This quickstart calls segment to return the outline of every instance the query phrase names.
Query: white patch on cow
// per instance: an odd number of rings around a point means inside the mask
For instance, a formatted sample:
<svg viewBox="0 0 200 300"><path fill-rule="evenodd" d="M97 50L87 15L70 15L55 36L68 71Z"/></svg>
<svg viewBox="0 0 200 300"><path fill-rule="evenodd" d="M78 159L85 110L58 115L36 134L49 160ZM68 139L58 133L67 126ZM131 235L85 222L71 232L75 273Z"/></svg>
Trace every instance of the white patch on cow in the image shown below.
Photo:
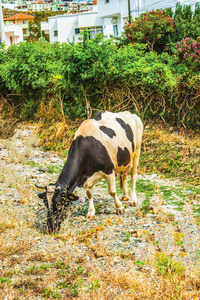
<svg viewBox="0 0 200 300"><path fill-rule="evenodd" d="M89 199L89 208L87 217L93 217L95 213L93 202L93 193L92 189L93 185L103 178L107 180L108 184L108 188L110 195L114 198L116 209L119 214L123 209L121 202L118 199L116 194L115 179L115 173L122 173L122 182L123 196L128 197L127 176L127 171L131 173L132 190L131 201L131 206L136 206L138 205L135 188L136 184L137 174L137 169L139 160L143 129L143 125L141 120L138 116L127 111L124 112L117 113L105 112L103 113L100 120L91 119L84 121L77 131L76 131L74 139L75 139L79 136L88 137L86 136L91 136L102 143L105 147L111 160L114 165L114 169L112 174L107 175L102 172L98 172L93 175L85 182L84 187L86 189L87 195ZM130 161L128 165L124 166L118 166L117 156L118 150L119 146L123 151L126 147L130 154ZM132 142L128 139L125 131L120 124L116 120L116 118L120 118L127 124L129 124L133 133L134 153L132 147ZM111 129L115 132L115 136L111 137L104 133L100 130L99 126L105 126Z"/></svg>
<svg viewBox="0 0 200 300"><path fill-rule="evenodd" d="M46 194L48 203L48 207L50 208L52 204L52 200L54 193L55 189L55 185L49 185L48 187L47 185L47 190Z"/></svg>
<svg viewBox="0 0 200 300"><path fill-rule="evenodd" d="M93 191L92 189L95 184L96 183L103 178L105 178L105 174L101 171L99 172L97 172L91 176L91 177L87 179L83 186L86 190L87 196L89 200L89 206L88 211L87 218L91 218L94 217L95 213L95 211L93 201Z"/></svg>
<svg viewBox="0 0 200 300"><path fill-rule="evenodd" d="M117 113L105 112L101 115L101 120L97 121L95 119L91 119L84 121L77 131L76 131L74 139L80 135L84 137L91 136L98 140L104 145L108 152L108 154L112 161L115 167L115 172L118 173L122 172L133 167L133 161L136 150L140 148L142 137L143 125L139 117L127 111L123 112ZM126 147L130 154L130 163L125 166L118 166L117 156L118 148L119 146L123 151ZM116 118L120 118L127 124L131 127L133 134L133 139L135 150L133 153L132 149L132 145L131 141L127 138L125 130L121 126L116 120ZM100 126L105 126L113 130L116 135L111 138L100 130L99 129Z"/></svg>

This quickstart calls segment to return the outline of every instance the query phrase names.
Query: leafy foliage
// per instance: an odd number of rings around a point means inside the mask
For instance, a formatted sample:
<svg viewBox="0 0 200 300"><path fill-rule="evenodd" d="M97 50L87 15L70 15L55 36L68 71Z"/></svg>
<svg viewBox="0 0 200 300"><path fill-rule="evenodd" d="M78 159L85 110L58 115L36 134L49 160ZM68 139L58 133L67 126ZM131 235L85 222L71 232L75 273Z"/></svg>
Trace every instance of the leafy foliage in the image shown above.
<svg viewBox="0 0 200 300"><path fill-rule="evenodd" d="M200 69L200 38L199 36L198 41L196 41L191 38L186 38L176 43L178 44L174 47L178 50L178 53L180 60L186 63L186 65L196 70L196 71Z"/></svg>
<svg viewBox="0 0 200 300"><path fill-rule="evenodd" d="M132 43L135 42L146 42L150 51L153 51L153 49L155 42L161 38L165 33L169 32L173 32L174 30L175 25L172 18L171 19L170 15L166 16L164 12L160 10L153 10L141 14L141 15L129 24L128 23L125 27L125 33L128 38Z"/></svg>
<svg viewBox="0 0 200 300"><path fill-rule="evenodd" d="M196 40L200 35L200 2L196 2L194 11L192 11L191 6L192 5L181 5L179 1L176 5L176 7L174 15L174 19L176 32L171 36L171 40L174 42L179 41L188 37L192 38Z"/></svg>
<svg viewBox="0 0 200 300"><path fill-rule="evenodd" d="M179 59L176 54L170 56L166 53L158 54L152 51L148 52L145 44L137 44L120 45L111 39L104 39L102 34L97 35L95 39L88 40L86 32L80 43L57 43L51 44L45 41L29 42L11 46L5 51L0 51L0 92L5 99L9 99L4 107L6 113L14 113L22 119L41 119L48 124L52 120L69 118L73 119L86 117L86 105L89 106L92 114L99 110L119 111L127 109L140 115L143 120L151 118L158 118L171 123L191 127L196 126L198 99L197 95L199 87L199 75L189 68L188 63L184 60L179 64Z"/></svg>

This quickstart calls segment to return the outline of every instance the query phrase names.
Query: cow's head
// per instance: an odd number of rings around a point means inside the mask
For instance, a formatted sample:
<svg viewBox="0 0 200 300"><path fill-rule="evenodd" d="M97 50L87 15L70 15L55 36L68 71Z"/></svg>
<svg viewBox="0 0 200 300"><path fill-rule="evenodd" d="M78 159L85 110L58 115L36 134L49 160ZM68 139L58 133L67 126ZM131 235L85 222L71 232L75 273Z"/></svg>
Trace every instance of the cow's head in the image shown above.
<svg viewBox="0 0 200 300"><path fill-rule="evenodd" d="M74 194L70 192L65 188L63 188L54 184L51 184L47 186L41 186L35 185L39 188L45 189L45 191L41 193L37 194L40 199L43 199L44 203L48 209L47 220L47 227L49 232L56 232L60 230L60 226L62 221L65 219L67 210L69 206L70 202L74 201L79 199L79 197Z"/></svg>

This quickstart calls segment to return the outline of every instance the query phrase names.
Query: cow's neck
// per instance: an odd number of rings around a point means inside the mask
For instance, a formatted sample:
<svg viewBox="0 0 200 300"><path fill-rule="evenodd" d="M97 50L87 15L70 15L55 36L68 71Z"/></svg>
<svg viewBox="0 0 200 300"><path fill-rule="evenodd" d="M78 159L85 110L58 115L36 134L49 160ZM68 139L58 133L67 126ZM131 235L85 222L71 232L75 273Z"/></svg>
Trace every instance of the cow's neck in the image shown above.
<svg viewBox="0 0 200 300"><path fill-rule="evenodd" d="M63 188L67 188L71 193L80 183L80 173L82 162L82 157L80 154L80 150L77 148L72 144L69 154L68 158L60 174L56 183L56 186L60 186Z"/></svg>

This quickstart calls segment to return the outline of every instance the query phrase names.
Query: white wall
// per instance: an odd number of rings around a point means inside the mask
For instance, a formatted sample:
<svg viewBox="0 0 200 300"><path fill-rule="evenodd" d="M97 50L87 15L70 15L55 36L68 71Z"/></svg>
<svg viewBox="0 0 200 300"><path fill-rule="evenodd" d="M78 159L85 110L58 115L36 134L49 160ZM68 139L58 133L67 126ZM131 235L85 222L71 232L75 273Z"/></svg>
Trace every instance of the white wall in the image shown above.
<svg viewBox="0 0 200 300"><path fill-rule="evenodd" d="M98 17L98 16L97 12L88 12L84 13L74 14L67 15L69 14L63 15L58 15L54 17L50 17L48 18L49 22L49 28L50 42L52 43L57 41L61 43L63 42L67 42L69 40L71 43L73 40L78 43L80 36L80 34L75 34L75 29L87 27L90 27L103 26L103 19ZM54 36L54 31L58 30L58 37Z"/></svg>
<svg viewBox="0 0 200 300"><path fill-rule="evenodd" d="M98 16L104 18L112 18L112 26L110 23L109 30L109 35L114 35L113 26L113 25L117 25L118 29L118 36L120 36L123 31L123 29L126 19L128 15L128 0L110 0L109 3L106 3L105 0L98 0L97 5L98 12ZM130 1L133 3L138 0L133 0L135 1Z"/></svg>
<svg viewBox="0 0 200 300"><path fill-rule="evenodd" d="M10 45L15 43L19 43L23 41L23 35L22 28L19 26L13 24L9 24L4 26L5 36L6 48L10 46ZM12 38L12 42L11 44L11 40Z"/></svg>
<svg viewBox="0 0 200 300"><path fill-rule="evenodd" d="M110 0L110 2L109 3L105 3L105 0L98 0L97 3L97 9L99 17L106 17L119 16L121 11L120 2L120 0ZM124 1L126 0L121 0Z"/></svg>
<svg viewBox="0 0 200 300"><path fill-rule="evenodd" d="M51 43L58 41L58 37L54 36L54 31L57 30L57 18L55 17L50 17L48 18L49 26L49 32L50 42L53 42Z"/></svg>
<svg viewBox="0 0 200 300"><path fill-rule="evenodd" d="M110 35L113 35L113 24L111 22L112 19L110 18L102 18L102 20L103 32L105 36L110 37Z"/></svg>
<svg viewBox="0 0 200 300"><path fill-rule="evenodd" d="M86 13L81 13L77 14L78 18L78 27L82 28L87 27L98 26L102 26L102 19L100 18L99 17L97 12L88 12Z"/></svg>
<svg viewBox="0 0 200 300"><path fill-rule="evenodd" d="M98 0L97 3L98 16L104 18L102 19L112 17L113 21L118 25L118 29L119 35L120 36L123 31L124 24L126 23L128 16L128 0L109 0L109 4L108 2L107 4L105 0ZM192 9L194 9L195 3L198 1L194 0L177 0L179 1L173 0L172 1L166 0L159 1L153 0L130 0L130 5L131 15L134 20L137 17L142 13L153 9L158 9L162 8L162 9L170 7L174 10L177 2L181 2L181 4L188 4L192 6ZM113 34L113 29L110 25L109 28L109 34Z"/></svg>

